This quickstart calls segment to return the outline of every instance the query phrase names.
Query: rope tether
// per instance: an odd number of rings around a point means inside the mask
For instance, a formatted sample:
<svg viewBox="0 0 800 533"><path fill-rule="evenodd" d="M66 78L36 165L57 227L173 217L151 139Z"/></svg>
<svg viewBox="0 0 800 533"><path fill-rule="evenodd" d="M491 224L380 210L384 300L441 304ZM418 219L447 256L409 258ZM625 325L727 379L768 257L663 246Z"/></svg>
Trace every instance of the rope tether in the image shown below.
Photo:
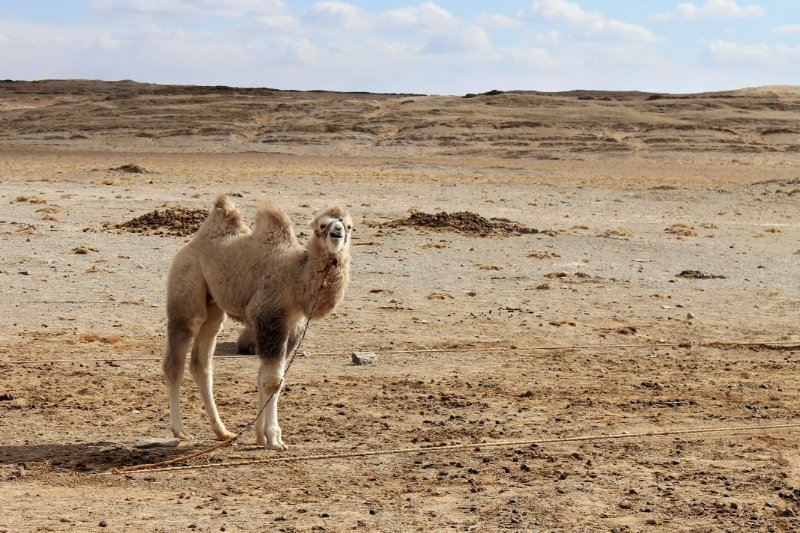
<svg viewBox="0 0 800 533"><path fill-rule="evenodd" d="M163 472L224 467L235 467L269 463L292 462L395 455L418 453L430 453L455 450L518 447L536 445L578 442L658 437L678 435L722 433L735 433L800 428L800 423L787 423L785 424L708 428L682 429L601 435L591 435L503 441L407 448L299 456L286 456L222 463L213 463L197 465L169 466L176 462L199 456L203 450L192 455L158 463L139 465L110 470L104 474L125 474L146 471L150 472L159 471ZM221 443L212 449L220 448L225 443Z"/></svg>

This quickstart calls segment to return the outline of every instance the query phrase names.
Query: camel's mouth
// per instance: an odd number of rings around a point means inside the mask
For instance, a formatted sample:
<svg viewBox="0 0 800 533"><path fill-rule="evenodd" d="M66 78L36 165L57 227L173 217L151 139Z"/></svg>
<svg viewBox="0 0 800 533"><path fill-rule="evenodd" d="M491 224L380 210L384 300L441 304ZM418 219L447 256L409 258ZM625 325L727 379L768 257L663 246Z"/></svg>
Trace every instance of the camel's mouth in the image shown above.
<svg viewBox="0 0 800 533"><path fill-rule="evenodd" d="M345 228L341 221L337 219L333 219L326 227L326 237L331 240L336 241L341 241L346 239L346 233Z"/></svg>

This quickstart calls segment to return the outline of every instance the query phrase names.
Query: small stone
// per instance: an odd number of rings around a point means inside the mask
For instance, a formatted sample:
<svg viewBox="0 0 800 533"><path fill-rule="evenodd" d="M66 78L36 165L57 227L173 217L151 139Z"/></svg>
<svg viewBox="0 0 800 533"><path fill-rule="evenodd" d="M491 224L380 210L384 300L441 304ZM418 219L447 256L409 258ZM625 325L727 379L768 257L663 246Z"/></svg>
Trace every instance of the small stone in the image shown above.
<svg viewBox="0 0 800 533"><path fill-rule="evenodd" d="M694 313L690 312L687 315L687 319L690 320L692 320L696 318L696 315Z"/></svg>
<svg viewBox="0 0 800 533"><path fill-rule="evenodd" d="M145 439L138 441L135 445L135 447L140 449L144 448L165 447L176 447L180 444L180 439L176 438L154 438L150 439Z"/></svg>
<svg viewBox="0 0 800 533"><path fill-rule="evenodd" d="M352 352L351 358L354 365L372 365L377 364L378 360L377 355L373 352Z"/></svg>
<svg viewBox="0 0 800 533"><path fill-rule="evenodd" d="M98 524L98 526L104 528L108 526L108 524L106 520L101 520Z"/></svg>

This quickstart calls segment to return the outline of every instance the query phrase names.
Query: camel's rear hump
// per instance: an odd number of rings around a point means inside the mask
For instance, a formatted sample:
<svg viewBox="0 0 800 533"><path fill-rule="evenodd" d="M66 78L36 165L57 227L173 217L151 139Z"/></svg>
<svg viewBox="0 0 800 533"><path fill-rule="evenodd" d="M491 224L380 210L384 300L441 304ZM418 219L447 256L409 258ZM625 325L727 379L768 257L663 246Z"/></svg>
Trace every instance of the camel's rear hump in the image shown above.
<svg viewBox="0 0 800 533"><path fill-rule="evenodd" d="M217 197L212 210L206 220L197 231L196 237L211 239L250 234L250 230L244 222L238 209L233 202L224 195L221 195Z"/></svg>

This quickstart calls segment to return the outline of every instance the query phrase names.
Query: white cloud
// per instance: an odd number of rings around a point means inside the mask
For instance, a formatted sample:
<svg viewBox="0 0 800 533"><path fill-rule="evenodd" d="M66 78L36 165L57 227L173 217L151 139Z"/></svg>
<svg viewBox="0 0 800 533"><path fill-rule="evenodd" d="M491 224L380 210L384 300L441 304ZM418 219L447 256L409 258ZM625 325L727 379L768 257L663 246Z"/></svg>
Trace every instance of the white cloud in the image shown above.
<svg viewBox="0 0 800 533"><path fill-rule="evenodd" d="M282 0L92 0L89 7L96 12L108 15L168 16L187 17L214 17L237 18L250 14L267 13L286 13L286 7Z"/></svg>
<svg viewBox="0 0 800 533"><path fill-rule="evenodd" d="M279 37L268 44L268 54L269 58L279 62L299 62L308 64L312 63L318 58L319 54L318 50L314 44L304 38Z"/></svg>
<svg viewBox="0 0 800 533"><path fill-rule="evenodd" d="M718 40L710 43L707 50L708 56L716 63L731 65L775 65L796 64L800 59L800 47L791 47L780 44L771 45L764 43L749 45L742 45L725 41Z"/></svg>
<svg viewBox="0 0 800 533"><path fill-rule="evenodd" d="M482 13L475 18L476 23L484 27L491 28L504 29L516 27L522 24L520 20L499 14Z"/></svg>
<svg viewBox="0 0 800 533"><path fill-rule="evenodd" d="M583 37L589 39L611 39L642 42L656 42L660 39L645 27L627 23L614 19L610 19L599 13L586 11L579 4L562 0L534 0L532 6L522 13L524 17L535 20L542 19L547 21L564 23L582 33Z"/></svg>
<svg viewBox="0 0 800 533"><path fill-rule="evenodd" d="M537 32L529 35L526 40L537 44L556 45L561 41L561 35L558 31L552 30L547 32Z"/></svg>
<svg viewBox="0 0 800 533"><path fill-rule="evenodd" d="M373 48L380 52L381 56L385 54L394 56L399 55L407 54L413 50L409 44L410 43L399 41L387 41L379 39L372 42Z"/></svg>
<svg viewBox="0 0 800 533"><path fill-rule="evenodd" d="M502 53L513 60L531 66L541 68L547 68L557 66L557 63L553 61L550 54L546 49L533 47L520 47L516 48L501 49Z"/></svg>
<svg viewBox="0 0 800 533"><path fill-rule="evenodd" d="M787 34L800 33L800 24L794 24L790 25L783 25L776 28L775 31L780 34Z"/></svg>
<svg viewBox="0 0 800 533"><path fill-rule="evenodd" d="M656 14L653 18L661 20L687 20L710 19L737 18L752 18L764 16L765 13L764 8L757 4L740 5L734 0L707 0L701 7L692 3L681 3L676 6L675 12L668 12Z"/></svg>
<svg viewBox="0 0 800 533"><path fill-rule="evenodd" d="M257 17L240 27L246 31L272 31L281 30L287 32L294 32L300 28L299 21L294 17L290 15L266 15Z"/></svg>
<svg viewBox="0 0 800 533"><path fill-rule="evenodd" d="M424 48L424 52L428 53L445 54L454 54L478 52L487 52L491 50L491 43L488 36L484 30L476 26L472 26L457 32L442 33L433 37Z"/></svg>
<svg viewBox="0 0 800 533"><path fill-rule="evenodd" d="M313 5L303 15L303 21L316 26L334 30L343 29L349 30L366 28L368 23L367 18L360 8L356 5L335 1L325 1Z"/></svg>
<svg viewBox="0 0 800 533"><path fill-rule="evenodd" d="M378 24L382 29L393 31L405 31L438 32L458 26L461 22L449 12L433 2L425 2L415 7L409 7L387 11L377 16Z"/></svg>

